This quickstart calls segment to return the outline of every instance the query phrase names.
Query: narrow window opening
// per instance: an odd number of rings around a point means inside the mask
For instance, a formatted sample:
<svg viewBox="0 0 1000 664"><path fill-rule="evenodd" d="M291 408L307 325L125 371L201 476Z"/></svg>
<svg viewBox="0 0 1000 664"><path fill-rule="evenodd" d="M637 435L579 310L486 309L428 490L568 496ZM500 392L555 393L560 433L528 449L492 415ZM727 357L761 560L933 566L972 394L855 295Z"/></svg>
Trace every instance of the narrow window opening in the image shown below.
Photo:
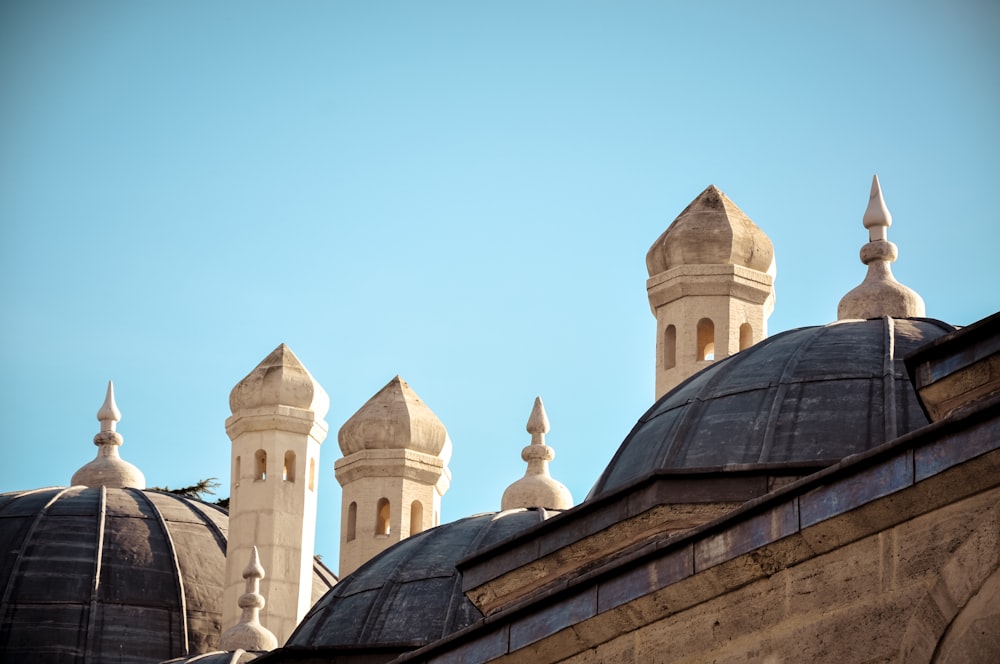
<svg viewBox="0 0 1000 664"><path fill-rule="evenodd" d="M377 504L375 535L388 536L390 533L390 504L387 498L381 498Z"/></svg>
<svg viewBox="0 0 1000 664"><path fill-rule="evenodd" d="M315 458L309 460L308 483L308 487L310 491L315 491Z"/></svg>
<svg viewBox="0 0 1000 664"><path fill-rule="evenodd" d="M714 360L715 356L714 337L714 324L709 318L703 318L697 322L697 350L696 359L700 361Z"/></svg>
<svg viewBox="0 0 1000 664"><path fill-rule="evenodd" d="M356 536L357 508L357 502L351 502L348 509L346 535L346 541L349 542L354 540Z"/></svg>
<svg viewBox="0 0 1000 664"><path fill-rule="evenodd" d="M676 364L676 329L674 325L669 325L665 331L663 342L663 365L664 369L672 369Z"/></svg>
<svg viewBox="0 0 1000 664"><path fill-rule="evenodd" d="M743 350L753 345L753 327L748 323L743 323L740 327L740 350Z"/></svg>
<svg viewBox="0 0 1000 664"><path fill-rule="evenodd" d="M295 482L296 476L296 454L292 451L286 451L284 457L284 461L282 475L283 480L289 482Z"/></svg>
<svg viewBox="0 0 1000 664"><path fill-rule="evenodd" d="M241 470L241 460L240 456L236 456L234 463L233 474L232 482L233 480L233 485L237 487L240 486Z"/></svg>
<svg viewBox="0 0 1000 664"><path fill-rule="evenodd" d="M423 509L422 504L418 501L413 501L410 508L410 534L411 536L420 532L423 530Z"/></svg>
<svg viewBox="0 0 1000 664"><path fill-rule="evenodd" d="M267 460L267 453L263 450L257 450L255 454L255 472L254 479L259 480L266 480L267 470L266 472Z"/></svg>

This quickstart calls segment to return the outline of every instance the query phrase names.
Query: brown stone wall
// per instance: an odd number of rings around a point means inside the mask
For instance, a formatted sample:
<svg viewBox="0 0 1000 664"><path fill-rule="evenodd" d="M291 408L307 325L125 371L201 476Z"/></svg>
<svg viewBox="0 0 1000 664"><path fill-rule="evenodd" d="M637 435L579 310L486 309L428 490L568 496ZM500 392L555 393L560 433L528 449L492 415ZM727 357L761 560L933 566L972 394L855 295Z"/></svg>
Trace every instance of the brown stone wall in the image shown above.
<svg viewBox="0 0 1000 664"><path fill-rule="evenodd" d="M872 662L987 661L983 657L1000 658L1000 599L995 591L1000 587L1000 489L992 489L809 559L710 600L673 613L665 603L661 619L564 660L576 664L640 662L827 662ZM725 563L757 565L750 555ZM639 600L636 611L652 609ZM574 629L586 632L586 622ZM683 583L697 582L698 574Z"/></svg>

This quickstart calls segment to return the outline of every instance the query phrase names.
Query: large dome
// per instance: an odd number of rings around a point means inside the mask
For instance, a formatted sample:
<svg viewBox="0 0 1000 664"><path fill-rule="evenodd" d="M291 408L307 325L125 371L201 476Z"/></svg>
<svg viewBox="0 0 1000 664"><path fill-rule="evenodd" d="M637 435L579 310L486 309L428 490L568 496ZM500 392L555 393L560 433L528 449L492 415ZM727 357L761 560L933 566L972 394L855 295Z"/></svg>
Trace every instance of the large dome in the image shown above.
<svg viewBox="0 0 1000 664"><path fill-rule="evenodd" d="M456 567L457 562L486 547L504 540L542 521L557 512L539 509L519 509L473 516L436 527L406 539L383 552L344 578L315 605L288 640L285 650L336 650L345 654L373 649L411 650L429 643L480 620L483 616L462 592L462 578Z"/></svg>
<svg viewBox="0 0 1000 664"><path fill-rule="evenodd" d="M874 447L927 424L901 359L922 345L956 328L935 319L880 319L843 321L824 326L798 329L778 334L706 368L663 396L639 420L591 491L590 498L617 490L656 472L708 470L747 470L778 467L816 469Z"/></svg>
<svg viewBox="0 0 1000 664"><path fill-rule="evenodd" d="M227 512L213 505L153 490L75 486L0 494L0 598L0 660L42 662L104 662L149 663L216 649L220 630L228 523ZM331 586L333 578L314 573L314 598Z"/></svg>

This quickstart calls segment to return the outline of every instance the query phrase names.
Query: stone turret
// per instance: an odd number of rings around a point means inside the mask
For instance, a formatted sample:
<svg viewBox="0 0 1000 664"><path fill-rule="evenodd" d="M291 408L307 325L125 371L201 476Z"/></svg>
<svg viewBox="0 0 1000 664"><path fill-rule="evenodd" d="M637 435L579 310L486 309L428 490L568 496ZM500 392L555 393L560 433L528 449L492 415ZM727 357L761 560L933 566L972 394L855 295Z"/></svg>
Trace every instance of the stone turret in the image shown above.
<svg viewBox="0 0 1000 664"><path fill-rule="evenodd" d="M896 318L925 317L925 306L921 295L895 280L890 265L898 258L898 247L887 239L887 231L893 220L884 200L878 176L874 175L868 206L863 216L863 223L869 232L869 242L862 246L860 256L862 263L867 266L867 273L863 282L845 295L838 304L838 319L868 319L886 316Z"/></svg>
<svg viewBox="0 0 1000 664"><path fill-rule="evenodd" d="M565 486L551 477L548 465L555 457L554 449L545 444L545 436L551 428L541 398L537 396L525 429L531 436L531 443L522 450L521 457L528 465L525 475L507 488L502 496L501 509L506 510L522 508L539 508L557 510L564 510L573 507L573 497Z"/></svg>
<svg viewBox="0 0 1000 664"><path fill-rule="evenodd" d="M231 417L226 420L226 431L232 441L232 478L223 627L233 626L241 619L237 601L244 587L243 571L256 544L263 567L270 572L262 583L263 593L268 599L262 618L277 637L279 643L283 643L310 607L316 518L316 504L320 446L327 434L327 424L323 419L329 408L329 397L289 348L283 343L232 389L230 397Z"/></svg>
<svg viewBox="0 0 1000 664"><path fill-rule="evenodd" d="M646 257L648 274L647 291L651 309L657 320L656 395L657 399L688 377L717 360L749 347L767 336L767 320L773 310L775 266L773 246L767 235L719 189L712 184L694 200L653 244Z"/></svg>
<svg viewBox="0 0 1000 664"><path fill-rule="evenodd" d="M93 442L99 448L96 458L79 469L72 477L71 484L75 486L146 489L146 483L144 475L137 467L121 458L119 454L119 448L123 443L123 437L116 430L116 425L121 419L121 414L115 402L113 383L109 380L104 403L96 415L101 424L100 432L95 436Z"/></svg>
<svg viewBox="0 0 1000 664"><path fill-rule="evenodd" d="M449 487L451 474L447 467L451 454L451 441L443 424L404 380L396 376L357 411L341 428L338 438L343 457L335 463L336 478L343 487L339 576L343 577L380 552L403 539L440 523L440 499Z"/></svg>

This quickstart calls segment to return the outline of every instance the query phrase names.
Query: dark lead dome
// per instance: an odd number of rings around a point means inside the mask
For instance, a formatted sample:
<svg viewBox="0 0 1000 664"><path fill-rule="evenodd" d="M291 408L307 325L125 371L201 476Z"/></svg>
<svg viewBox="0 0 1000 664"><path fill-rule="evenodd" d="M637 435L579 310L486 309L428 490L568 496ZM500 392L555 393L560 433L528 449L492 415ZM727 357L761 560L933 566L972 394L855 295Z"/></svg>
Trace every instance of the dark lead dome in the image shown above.
<svg viewBox="0 0 1000 664"><path fill-rule="evenodd" d="M94 662L100 661L147 662L213 649L218 638L225 563L227 517L225 511L205 503L153 491L72 487L3 494L0 498L0 544L5 554L0 566L0 586L3 590L0 624L0 653L9 661Z"/></svg>
<svg viewBox="0 0 1000 664"><path fill-rule="evenodd" d="M228 513L214 505L152 490L77 486L0 494L0 660L34 662L103 662L148 663L215 650L220 632L228 523ZM329 587L314 573L314 597Z"/></svg>
<svg viewBox="0 0 1000 664"><path fill-rule="evenodd" d="M480 620L483 616L462 592L462 578L456 567L457 562L481 549L509 538L558 512L536 509L519 509L473 516L433 528L404 540L383 552L344 578L315 605L288 640L284 652L297 649L335 652L348 657L353 653L361 655L367 650L405 652L425 645Z"/></svg>
<svg viewBox="0 0 1000 664"><path fill-rule="evenodd" d="M713 364L667 393L639 419L592 490L588 499L617 490L658 471L728 470L781 467L819 468L873 448L928 423L909 381L902 358L928 342L956 329L935 319L878 319L837 322L826 326L797 329L775 335L746 350Z"/></svg>

